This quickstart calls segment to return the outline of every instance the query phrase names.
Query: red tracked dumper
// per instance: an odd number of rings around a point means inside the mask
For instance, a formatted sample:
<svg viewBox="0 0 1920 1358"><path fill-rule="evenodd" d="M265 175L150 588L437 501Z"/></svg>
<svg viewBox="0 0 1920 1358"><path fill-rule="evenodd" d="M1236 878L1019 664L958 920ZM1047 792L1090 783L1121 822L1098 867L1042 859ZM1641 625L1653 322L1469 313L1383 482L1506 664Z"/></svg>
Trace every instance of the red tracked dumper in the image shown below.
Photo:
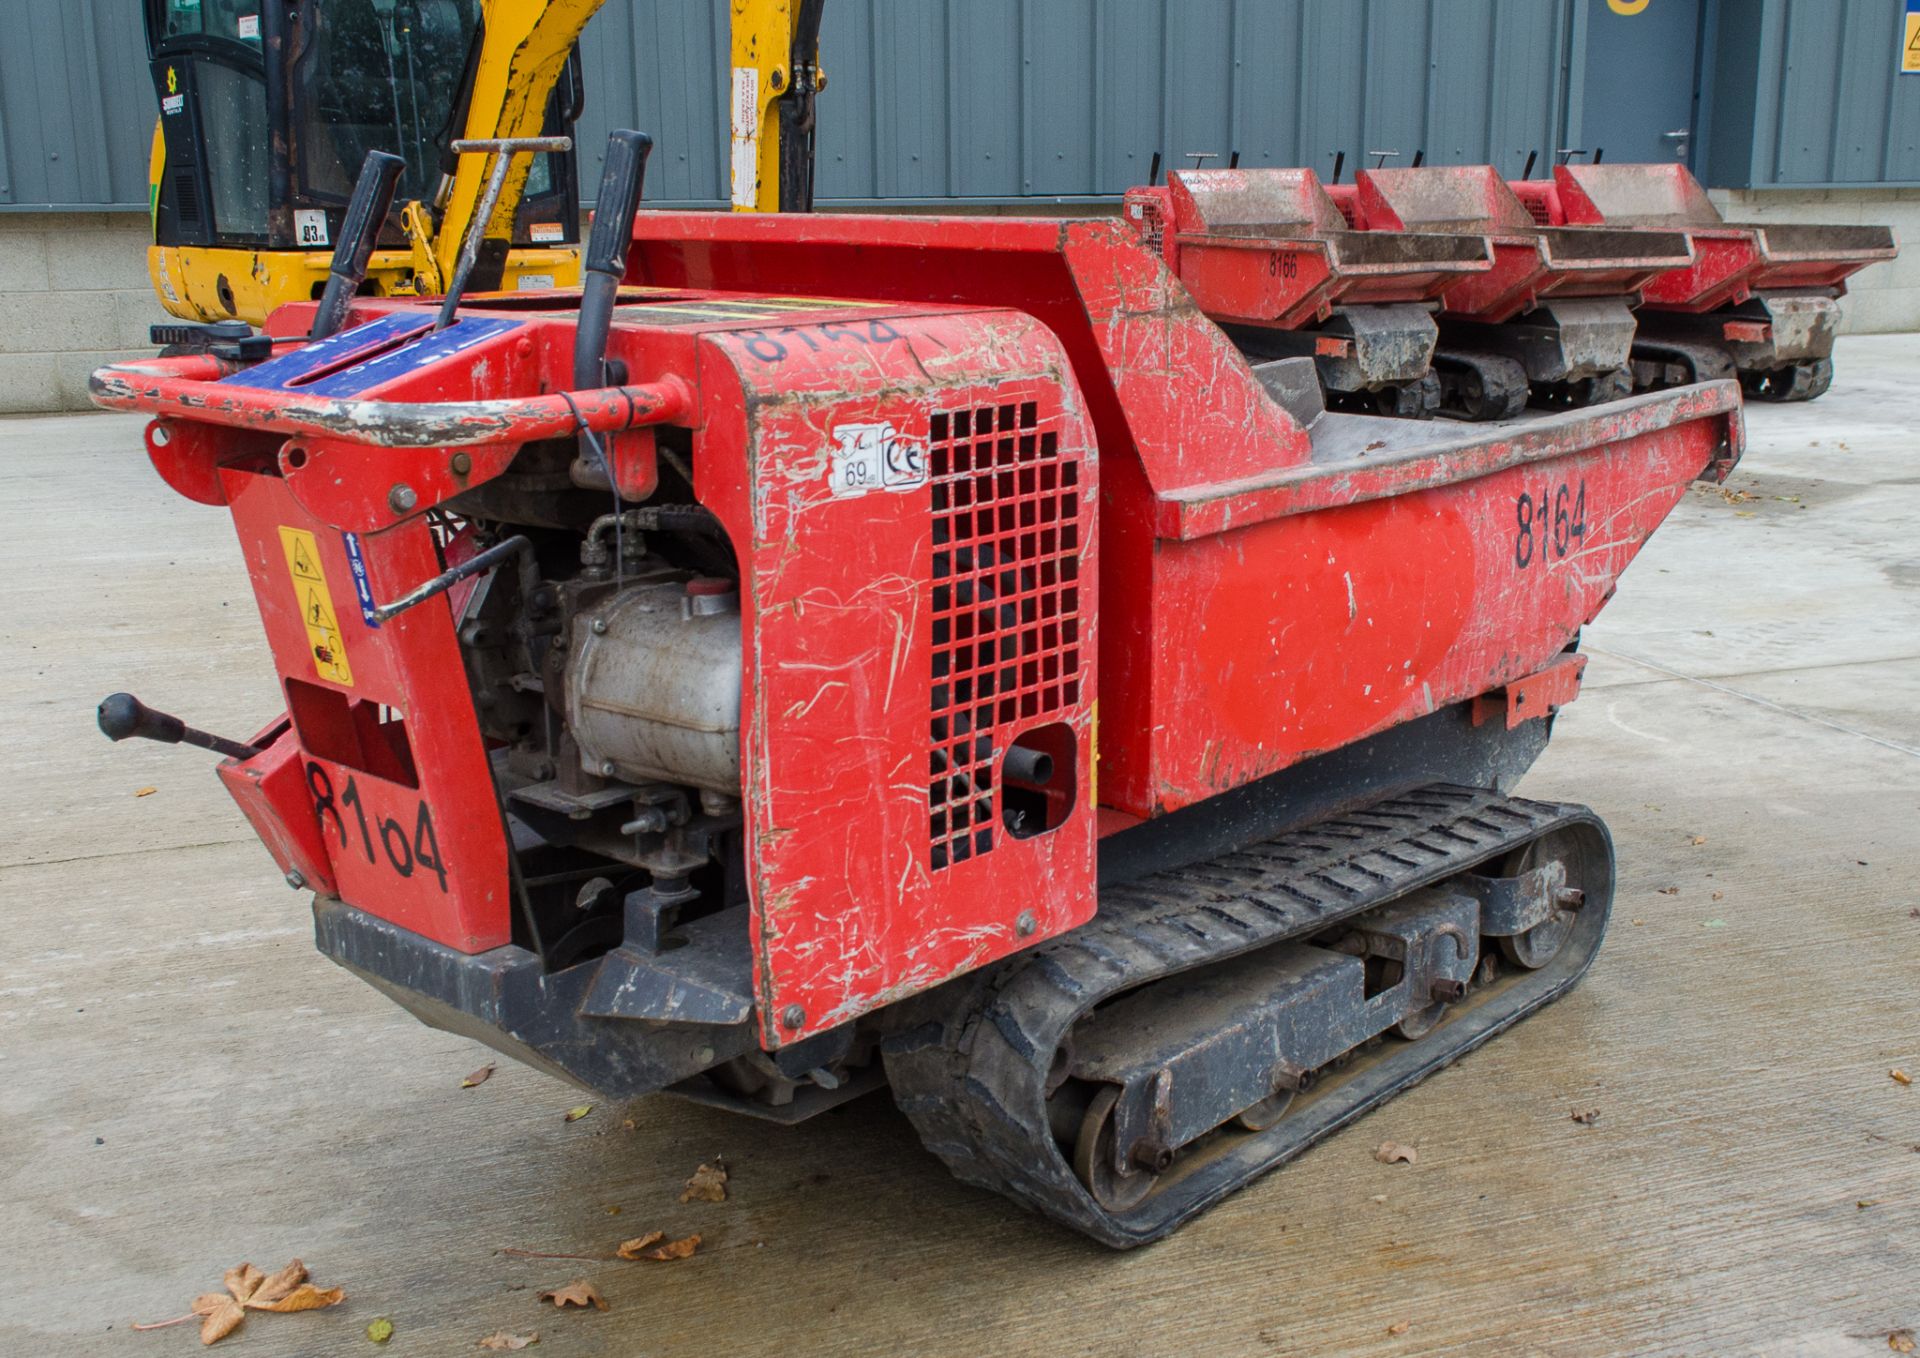
<svg viewBox="0 0 1920 1358"><path fill-rule="evenodd" d="M1578 632L1693 478L1725 476L1742 446L1738 386L1723 381L1481 425L1440 425L1320 411L1318 384L1255 368L1121 221L644 214L631 226L638 174L603 189L584 293L467 297L448 309L363 298L343 328L309 341L310 307L276 313L272 353L212 353L102 369L96 401L149 414L147 452L174 490L233 515L278 671L284 713L248 742L222 741L221 777L291 883L312 888L319 948L420 1016L614 1098L663 1091L779 1121L798 1121L883 1084L950 1168L1117 1248L1150 1241L1566 991L1590 965L1609 916L1613 849L1591 811L1511 795L1579 683ZM116 694L101 710L108 734L215 741Z"/></svg>

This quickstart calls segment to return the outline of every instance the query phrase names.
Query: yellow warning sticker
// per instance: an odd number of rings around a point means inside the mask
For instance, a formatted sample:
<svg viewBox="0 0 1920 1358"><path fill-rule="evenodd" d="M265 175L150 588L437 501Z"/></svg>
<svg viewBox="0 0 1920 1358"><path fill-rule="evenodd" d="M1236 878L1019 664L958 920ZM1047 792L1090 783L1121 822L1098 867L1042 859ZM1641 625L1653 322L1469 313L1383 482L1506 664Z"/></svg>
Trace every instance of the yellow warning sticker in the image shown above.
<svg viewBox="0 0 1920 1358"><path fill-rule="evenodd" d="M1914 0L1907 0L1903 22L1901 58L1899 68L1902 73L1920 74L1920 5Z"/></svg>
<svg viewBox="0 0 1920 1358"><path fill-rule="evenodd" d="M291 580L301 613L316 671L321 678L347 686L354 685L344 642L314 535L311 531L282 525L279 530Z"/></svg>

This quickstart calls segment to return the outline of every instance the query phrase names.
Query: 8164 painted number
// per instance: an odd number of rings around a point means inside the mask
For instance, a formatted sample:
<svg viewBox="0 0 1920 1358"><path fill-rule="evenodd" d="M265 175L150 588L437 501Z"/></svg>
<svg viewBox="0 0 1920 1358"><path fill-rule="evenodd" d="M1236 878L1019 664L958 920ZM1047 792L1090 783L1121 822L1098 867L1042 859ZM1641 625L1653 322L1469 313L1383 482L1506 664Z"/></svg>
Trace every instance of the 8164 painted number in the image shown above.
<svg viewBox="0 0 1920 1358"><path fill-rule="evenodd" d="M442 894L447 893L447 875L439 850L430 811L424 800L420 801L412 830L393 817L370 819L354 775L349 774L344 790L337 795L328 771L318 764L307 765L307 782L323 837L331 828L343 850L349 846L347 812L351 813L357 833L355 837L370 866L383 863L402 878L411 878L418 867L434 874Z"/></svg>
<svg viewBox="0 0 1920 1358"><path fill-rule="evenodd" d="M1530 492L1522 491L1515 503L1514 560L1517 568L1524 569L1535 562L1545 563L1550 559L1564 560L1578 548L1587 533L1585 484L1583 479L1576 484L1564 482L1557 486L1546 485L1537 501Z"/></svg>

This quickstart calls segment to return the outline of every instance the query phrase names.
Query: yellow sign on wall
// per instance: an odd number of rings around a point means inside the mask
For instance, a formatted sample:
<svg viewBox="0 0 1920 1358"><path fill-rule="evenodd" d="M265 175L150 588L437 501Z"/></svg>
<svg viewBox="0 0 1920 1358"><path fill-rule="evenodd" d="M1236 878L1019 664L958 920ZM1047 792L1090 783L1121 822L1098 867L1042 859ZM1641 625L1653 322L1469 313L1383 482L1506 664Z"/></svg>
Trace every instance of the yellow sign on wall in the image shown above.
<svg viewBox="0 0 1920 1358"><path fill-rule="evenodd" d="M1905 11L1903 18L1902 43L1899 67L1901 73L1920 74L1920 0L1906 0Z"/></svg>

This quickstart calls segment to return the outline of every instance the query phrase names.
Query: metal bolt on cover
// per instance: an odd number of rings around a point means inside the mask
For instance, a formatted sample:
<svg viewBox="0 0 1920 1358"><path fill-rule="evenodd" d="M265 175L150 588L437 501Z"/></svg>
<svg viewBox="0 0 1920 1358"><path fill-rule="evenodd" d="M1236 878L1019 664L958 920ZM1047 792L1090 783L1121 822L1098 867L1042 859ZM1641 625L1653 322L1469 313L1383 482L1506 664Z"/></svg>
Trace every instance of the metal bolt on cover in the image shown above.
<svg viewBox="0 0 1920 1358"><path fill-rule="evenodd" d="M283 879L290 888L297 890L304 888L307 884L303 874L297 870L288 870Z"/></svg>
<svg viewBox="0 0 1920 1358"><path fill-rule="evenodd" d="M1019 937L1030 937L1037 929L1037 919L1032 911L1023 911L1016 919L1016 932Z"/></svg>
<svg viewBox="0 0 1920 1358"><path fill-rule="evenodd" d="M797 1004L785 1007L781 1012L780 1019L782 1026L792 1029L797 1029L805 1023L805 1010Z"/></svg>
<svg viewBox="0 0 1920 1358"><path fill-rule="evenodd" d="M464 452L459 452L454 454L450 460L451 471L456 475L466 476L471 470L472 462L470 455Z"/></svg>
<svg viewBox="0 0 1920 1358"><path fill-rule="evenodd" d="M413 509L418 502L417 493L405 483L396 483L390 490L387 498L390 508L397 513L404 513Z"/></svg>

